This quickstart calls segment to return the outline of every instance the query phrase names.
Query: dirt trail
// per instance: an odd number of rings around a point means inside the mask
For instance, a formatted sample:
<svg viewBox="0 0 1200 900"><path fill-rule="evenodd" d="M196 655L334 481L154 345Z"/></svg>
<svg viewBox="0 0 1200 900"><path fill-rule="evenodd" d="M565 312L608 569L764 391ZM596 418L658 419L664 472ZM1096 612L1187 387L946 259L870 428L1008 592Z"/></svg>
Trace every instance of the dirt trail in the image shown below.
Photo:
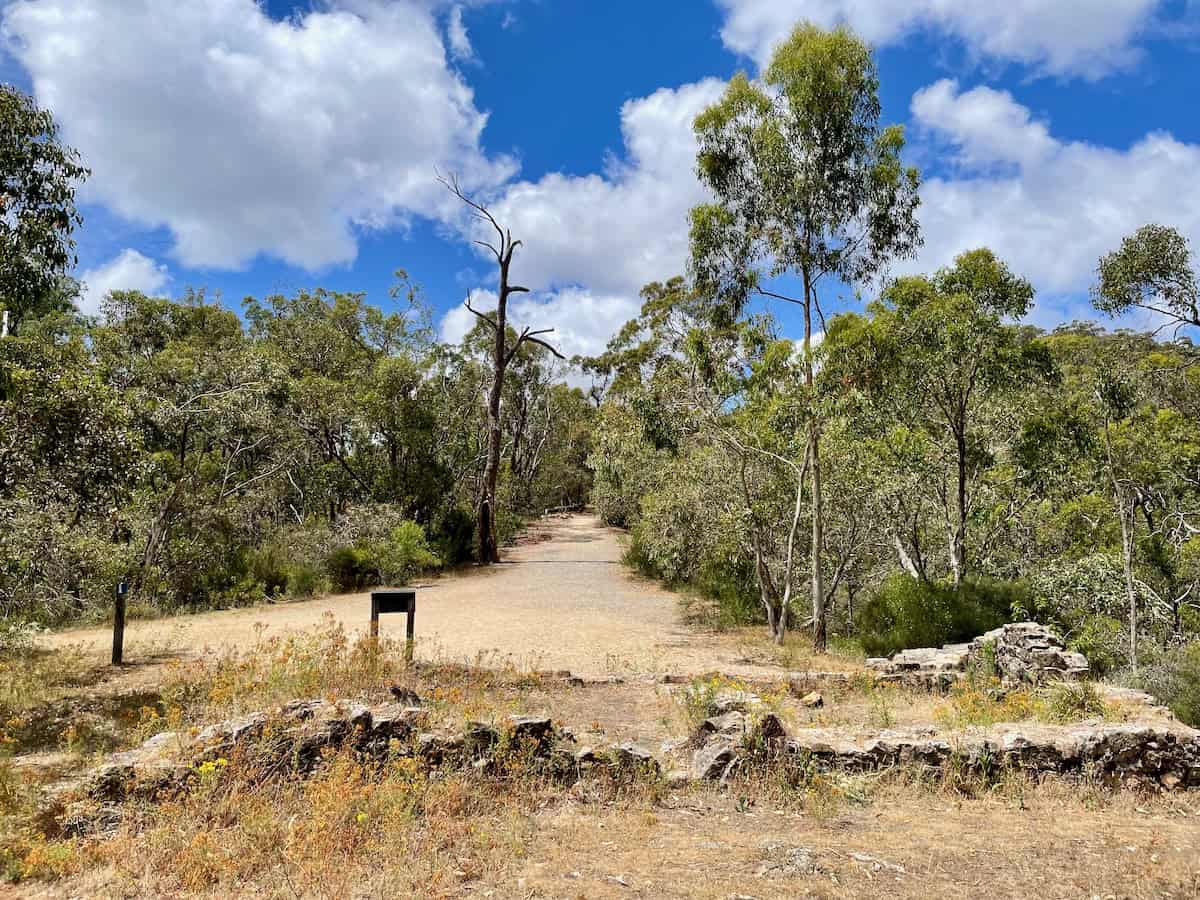
<svg viewBox="0 0 1200 900"><path fill-rule="evenodd" d="M736 636L701 634L680 621L677 595L629 572L620 562L622 550L617 533L588 514L541 520L532 526L523 545L505 551L505 562L486 570L468 570L437 579L418 591L416 622L418 658L547 669L568 669L584 675L721 671L750 675L779 670L751 663ZM364 633L369 619L369 594L333 595L314 600L129 623L126 632L127 659L143 654L186 656L211 648L248 647L260 637L313 628L331 613L353 633ZM110 628L65 630L46 637L49 645L86 644L100 652L112 641ZM384 616L381 631L402 638L404 616Z"/></svg>

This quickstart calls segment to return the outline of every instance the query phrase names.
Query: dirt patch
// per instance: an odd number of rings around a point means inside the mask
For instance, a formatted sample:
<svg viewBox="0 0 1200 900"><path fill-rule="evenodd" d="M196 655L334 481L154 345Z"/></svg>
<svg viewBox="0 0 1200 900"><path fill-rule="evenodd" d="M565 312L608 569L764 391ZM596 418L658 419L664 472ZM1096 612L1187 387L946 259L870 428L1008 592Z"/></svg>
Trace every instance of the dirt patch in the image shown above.
<svg viewBox="0 0 1200 900"><path fill-rule="evenodd" d="M648 811L569 804L543 814L526 863L515 879L479 889L496 897L624 898L630 896L696 898L892 897L914 898L965 896L1073 898L1099 896L1140 897L1200 897L1200 812L1193 803L1172 805L1130 797L1109 798L1090 807L1063 786L1046 785L1035 793L964 800L908 787L861 808L840 809L826 816L757 801L735 794L696 793Z"/></svg>
<svg viewBox="0 0 1200 900"><path fill-rule="evenodd" d="M418 591L416 622L418 657L428 660L535 669L567 669L588 675L722 671L738 674L769 674L779 666L799 667L805 660L794 652L763 649L757 632L712 633L689 628L681 621L678 596L655 583L628 572L622 564L621 535L587 514L542 519L529 530L537 539L506 551L503 563L484 569L463 570L438 579ZM128 623L126 635L129 660L138 661L145 653L195 655L207 649L247 649L263 637L311 629L331 614L351 635L365 633L369 618L369 594L326 596L315 600ZM112 640L107 627L63 631L46 637L47 646L82 645L102 655ZM382 621L383 633L401 634L401 617Z"/></svg>

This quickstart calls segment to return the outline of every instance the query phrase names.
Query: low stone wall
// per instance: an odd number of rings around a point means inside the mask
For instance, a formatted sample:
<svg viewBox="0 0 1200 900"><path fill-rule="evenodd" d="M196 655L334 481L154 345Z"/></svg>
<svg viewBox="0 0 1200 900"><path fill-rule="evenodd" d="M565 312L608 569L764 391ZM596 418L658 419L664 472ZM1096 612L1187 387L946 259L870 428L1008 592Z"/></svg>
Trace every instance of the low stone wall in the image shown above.
<svg viewBox="0 0 1200 900"><path fill-rule="evenodd" d="M773 712L757 716L733 709L706 720L685 745L693 749L688 776L698 780L725 780L754 756L777 763L814 765L821 769L860 772L912 765L941 771L949 767L985 776L1004 769L1093 778L1111 785L1131 783L1165 789L1200 788L1200 732L1179 725L1087 724L1068 726L1009 724L945 735L930 727L888 730L865 736L835 729L807 728L789 735Z"/></svg>
<svg viewBox="0 0 1200 900"><path fill-rule="evenodd" d="M918 648L901 651L888 658L868 658L867 665L884 681L922 684L931 687L944 687L956 680L972 667L993 671L1005 682L1035 684L1053 680L1075 680L1086 677L1091 669L1083 654L1066 650L1053 632L1038 623L1023 622L1005 625L981 635L969 643L949 644L939 648Z"/></svg>
<svg viewBox="0 0 1200 900"><path fill-rule="evenodd" d="M572 735L545 717L509 716L497 723L470 722L456 730L428 730L428 711L405 702L368 707L356 703L295 702L270 714L257 713L213 725L193 737L176 733L158 734L134 750L116 754L79 779L59 786L51 795L43 817L69 834L104 828L118 820L116 803L132 797L154 799L189 789L205 763L237 757L251 760L265 772L309 773L323 763L327 750L348 747L381 761L396 756L417 756L430 766L468 766L483 774L496 773L506 753L520 753L534 769L568 783L601 772L614 775L666 774L668 782L726 781L749 761L851 772L876 771L901 766L957 770L986 775L1008 768L1073 777L1091 777L1112 785L1132 783L1163 789L1200 788L1200 733L1179 724L1084 724L1069 726L1010 724L946 735L929 728L892 729L868 735L823 728L804 728L789 734L780 718L751 692L728 692L717 714L705 721L688 740L664 748L660 757L634 744L597 748L578 745Z"/></svg>

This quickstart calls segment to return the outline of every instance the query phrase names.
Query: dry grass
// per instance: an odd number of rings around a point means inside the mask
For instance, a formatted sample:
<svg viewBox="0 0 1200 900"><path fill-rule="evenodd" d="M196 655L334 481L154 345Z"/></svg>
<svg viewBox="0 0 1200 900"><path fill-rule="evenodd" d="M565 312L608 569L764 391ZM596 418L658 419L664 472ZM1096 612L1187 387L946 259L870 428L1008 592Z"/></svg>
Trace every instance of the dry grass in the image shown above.
<svg viewBox="0 0 1200 900"><path fill-rule="evenodd" d="M866 805L849 802L820 814L792 806L779 806L748 793L696 790L650 810L603 809L567 804L546 811L515 884L495 885L496 897L614 898L632 896L726 900L737 895L756 898L941 897L1200 897L1200 811L1194 802L1120 794L1085 795L1059 784L1014 784L965 800L954 790L897 781L880 785Z"/></svg>
<svg viewBox="0 0 1200 900"><path fill-rule="evenodd" d="M751 760L724 789L695 785L670 791L657 779L556 781L515 747L486 775L470 767L429 768L398 748L382 763L347 751L331 754L311 777L264 771L252 752L197 768L194 789L180 796L121 804L114 834L65 840L45 837L29 772L0 760L0 874L48 897L229 896L290 897L752 897L953 896L982 892L999 897L1200 897L1200 800L1195 795L1159 796L997 772L986 779L962 772L823 773L803 762ZM384 700L397 681L421 694L436 723L497 719L510 712L549 713L587 742L593 729L598 742L685 735L709 711L716 692L748 688L736 679L709 678L675 687L639 682L572 688L560 680L524 672L445 665L405 666L399 644L351 640L333 621L313 634L259 641L252 649L168 666L165 679L118 731L121 745L165 728L184 729L302 697ZM1071 719L1097 713L1096 697L1083 689L1041 695L993 694L982 684L942 697L854 678L848 685L826 688L824 708L805 710L784 689L751 688L793 726L838 725L854 732L931 721L943 709L952 727L1021 716ZM87 691L90 670L59 660L57 674L31 667L22 678L24 715Z"/></svg>
<svg viewBox="0 0 1200 900"><path fill-rule="evenodd" d="M986 726L1009 722L1035 721L1053 724L1063 724L1088 720L1125 720L1129 713L1115 702L1104 700L1093 685L1087 682L1055 684L1041 689L1003 689L998 680L986 681L968 680L952 688L947 699L936 708L933 718L936 723L947 729L960 729L972 726Z"/></svg>

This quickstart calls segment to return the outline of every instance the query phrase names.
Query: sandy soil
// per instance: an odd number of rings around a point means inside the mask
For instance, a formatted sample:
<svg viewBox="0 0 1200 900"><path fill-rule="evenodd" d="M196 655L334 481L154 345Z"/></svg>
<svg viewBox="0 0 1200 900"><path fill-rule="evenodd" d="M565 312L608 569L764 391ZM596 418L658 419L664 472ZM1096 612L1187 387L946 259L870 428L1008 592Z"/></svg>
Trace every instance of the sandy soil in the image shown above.
<svg viewBox="0 0 1200 900"><path fill-rule="evenodd" d="M543 519L533 526L522 545L506 551L504 562L488 569L467 570L437 579L417 591L417 658L541 669L569 669L577 674L698 673L717 669L734 674L767 674L780 671L763 660L747 659L748 647L735 635L704 634L681 623L677 595L629 572L620 562L622 551L618 531L604 527L591 515ZM126 660L192 655L207 649L246 648L261 638L311 628L331 614L353 633L365 633L369 618L369 594L333 595L314 600L129 623L126 632ZM100 653L111 644L111 631L107 627L60 631L45 638L48 645L85 644ZM386 635L403 637L404 616L384 616L380 630Z"/></svg>

